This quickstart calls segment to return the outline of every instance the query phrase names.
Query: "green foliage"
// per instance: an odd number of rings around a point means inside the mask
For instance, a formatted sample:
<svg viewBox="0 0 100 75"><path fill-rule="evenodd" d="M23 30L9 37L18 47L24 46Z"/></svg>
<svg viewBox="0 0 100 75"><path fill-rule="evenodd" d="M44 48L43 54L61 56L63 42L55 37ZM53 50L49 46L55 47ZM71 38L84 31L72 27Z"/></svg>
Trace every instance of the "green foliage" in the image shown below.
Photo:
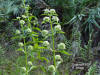
<svg viewBox="0 0 100 75"><path fill-rule="evenodd" d="M96 66L97 62L94 63L94 64L89 67L91 68L89 68L87 73L85 74L88 75L95 75L96 70Z"/></svg>

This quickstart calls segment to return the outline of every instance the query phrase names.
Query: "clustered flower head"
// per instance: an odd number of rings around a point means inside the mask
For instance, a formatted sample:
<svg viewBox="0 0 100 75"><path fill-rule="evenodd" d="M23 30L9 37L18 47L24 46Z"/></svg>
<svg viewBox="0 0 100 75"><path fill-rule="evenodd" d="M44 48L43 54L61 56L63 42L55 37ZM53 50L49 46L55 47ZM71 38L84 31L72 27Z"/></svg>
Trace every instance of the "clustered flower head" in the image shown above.
<svg viewBox="0 0 100 75"><path fill-rule="evenodd" d="M48 14L50 12L49 9L45 9L44 12L44 14Z"/></svg>
<svg viewBox="0 0 100 75"><path fill-rule="evenodd" d="M50 65L49 67L48 65L48 70L51 72L55 72L56 70L54 66L55 65Z"/></svg>
<svg viewBox="0 0 100 75"><path fill-rule="evenodd" d="M26 16L24 15L21 16L24 18L26 18Z"/></svg>
<svg viewBox="0 0 100 75"><path fill-rule="evenodd" d="M42 36L47 36L48 32L48 30L42 30Z"/></svg>
<svg viewBox="0 0 100 75"><path fill-rule="evenodd" d="M56 27L55 25L55 30L57 31L61 31L61 25L57 25Z"/></svg>
<svg viewBox="0 0 100 75"><path fill-rule="evenodd" d="M61 56L60 55L56 55L55 58L57 61L62 60Z"/></svg>
<svg viewBox="0 0 100 75"><path fill-rule="evenodd" d="M29 28L28 27L25 31L29 33L33 31Z"/></svg>
<svg viewBox="0 0 100 75"><path fill-rule="evenodd" d="M22 70L26 71L26 68L25 67L21 67Z"/></svg>
<svg viewBox="0 0 100 75"><path fill-rule="evenodd" d="M58 43L58 49L66 49L66 47L64 43L60 43L59 45Z"/></svg>
<svg viewBox="0 0 100 75"><path fill-rule="evenodd" d="M23 47L25 45L21 42L18 43L19 47Z"/></svg>
<svg viewBox="0 0 100 75"><path fill-rule="evenodd" d="M20 34L21 33L20 30L16 30L16 34Z"/></svg>
<svg viewBox="0 0 100 75"><path fill-rule="evenodd" d="M44 14L55 14L56 13L55 9L45 9L44 12Z"/></svg>
<svg viewBox="0 0 100 75"><path fill-rule="evenodd" d="M43 20L45 22L49 22L50 20L50 18L48 17L44 17Z"/></svg>
<svg viewBox="0 0 100 75"><path fill-rule="evenodd" d="M32 65L32 62L30 61L28 61L28 65Z"/></svg>
<svg viewBox="0 0 100 75"><path fill-rule="evenodd" d="M17 18L19 21L21 17L17 17Z"/></svg>
<svg viewBox="0 0 100 75"><path fill-rule="evenodd" d="M56 12L55 9L50 9L50 13L53 14L57 13Z"/></svg>
<svg viewBox="0 0 100 75"><path fill-rule="evenodd" d="M20 24L25 24L25 21L24 20L20 20Z"/></svg>
<svg viewBox="0 0 100 75"><path fill-rule="evenodd" d="M44 46L46 47L50 45L48 41L44 41L43 43L43 47Z"/></svg>
<svg viewBox="0 0 100 75"><path fill-rule="evenodd" d="M52 19L54 22L59 22L59 18L57 16L53 16Z"/></svg>
<svg viewBox="0 0 100 75"><path fill-rule="evenodd" d="M33 50L33 46L31 45L29 45L28 48L28 50Z"/></svg>

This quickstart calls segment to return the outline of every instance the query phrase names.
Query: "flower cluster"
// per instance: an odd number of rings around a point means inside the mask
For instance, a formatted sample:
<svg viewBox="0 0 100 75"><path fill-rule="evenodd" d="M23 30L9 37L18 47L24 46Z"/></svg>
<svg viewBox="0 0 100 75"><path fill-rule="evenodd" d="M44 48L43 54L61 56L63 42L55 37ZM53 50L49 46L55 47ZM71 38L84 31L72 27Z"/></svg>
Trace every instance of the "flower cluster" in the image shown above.
<svg viewBox="0 0 100 75"><path fill-rule="evenodd" d="M33 46L31 45L29 45L28 48L28 50L33 50Z"/></svg>
<svg viewBox="0 0 100 75"><path fill-rule="evenodd" d="M61 25L57 25L56 27L55 25L55 30L57 31L61 31Z"/></svg>
<svg viewBox="0 0 100 75"><path fill-rule="evenodd" d="M52 21L59 23L57 22L59 22L59 18L56 16L52 16Z"/></svg>
<svg viewBox="0 0 100 75"><path fill-rule="evenodd" d="M60 55L56 55L55 57L56 61L62 61L62 59Z"/></svg>
<svg viewBox="0 0 100 75"><path fill-rule="evenodd" d="M52 14L50 15L56 14L56 13L55 9L45 9L44 12L44 14Z"/></svg>
<svg viewBox="0 0 100 75"><path fill-rule="evenodd" d="M44 37L48 35L48 30L42 30L42 36L44 36Z"/></svg>
<svg viewBox="0 0 100 75"><path fill-rule="evenodd" d="M18 43L19 47L23 47L25 45L21 42Z"/></svg>
<svg viewBox="0 0 100 75"><path fill-rule="evenodd" d="M28 27L25 31L28 33L31 33L33 31L29 28Z"/></svg>
<svg viewBox="0 0 100 75"><path fill-rule="evenodd" d="M50 45L48 41L44 41L43 44L43 46L48 47Z"/></svg>
<svg viewBox="0 0 100 75"><path fill-rule="evenodd" d="M20 20L20 24L23 24L21 25L25 24L25 21L24 20Z"/></svg>
<svg viewBox="0 0 100 75"><path fill-rule="evenodd" d="M49 67L48 65L48 70L51 72L55 72L56 70L54 66L55 65L50 65Z"/></svg>
<svg viewBox="0 0 100 75"><path fill-rule="evenodd" d="M59 50L64 49L66 49L66 47L64 43L60 43L59 45L58 43L58 48Z"/></svg>
<svg viewBox="0 0 100 75"><path fill-rule="evenodd" d="M16 34L20 34L21 33L20 30L16 30Z"/></svg>

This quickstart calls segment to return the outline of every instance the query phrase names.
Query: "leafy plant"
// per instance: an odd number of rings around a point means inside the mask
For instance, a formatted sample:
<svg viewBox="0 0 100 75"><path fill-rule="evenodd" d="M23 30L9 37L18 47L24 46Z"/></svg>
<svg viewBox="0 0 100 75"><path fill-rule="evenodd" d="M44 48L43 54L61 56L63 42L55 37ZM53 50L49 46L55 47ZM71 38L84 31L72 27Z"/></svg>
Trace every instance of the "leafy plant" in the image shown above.
<svg viewBox="0 0 100 75"><path fill-rule="evenodd" d="M96 67L97 62L94 63L94 64L89 67L91 68L89 68L87 73L85 74L88 75L95 75Z"/></svg>

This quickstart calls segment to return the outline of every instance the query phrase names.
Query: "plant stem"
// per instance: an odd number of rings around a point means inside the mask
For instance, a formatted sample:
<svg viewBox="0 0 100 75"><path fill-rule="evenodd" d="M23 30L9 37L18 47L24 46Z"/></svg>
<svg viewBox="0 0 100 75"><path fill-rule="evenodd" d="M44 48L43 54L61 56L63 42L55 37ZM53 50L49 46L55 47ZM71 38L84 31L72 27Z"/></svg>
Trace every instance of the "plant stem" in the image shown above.
<svg viewBox="0 0 100 75"><path fill-rule="evenodd" d="M54 65L56 68L56 64L55 55L55 47L54 43L55 45L54 40L54 34L52 24L53 26L51 19L51 15L50 18L50 24L52 33L52 37L53 49L53 57Z"/></svg>
<svg viewBox="0 0 100 75"><path fill-rule="evenodd" d="M25 37L24 38L23 36L24 44L24 48L25 54L25 58L26 70L26 75L28 75L28 70L27 59L28 55L27 57L27 51L26 46ZM24 29L22 23L21 25L21 29L22 31L24 36L25 36L24 31L23 32Z"/></svg>

